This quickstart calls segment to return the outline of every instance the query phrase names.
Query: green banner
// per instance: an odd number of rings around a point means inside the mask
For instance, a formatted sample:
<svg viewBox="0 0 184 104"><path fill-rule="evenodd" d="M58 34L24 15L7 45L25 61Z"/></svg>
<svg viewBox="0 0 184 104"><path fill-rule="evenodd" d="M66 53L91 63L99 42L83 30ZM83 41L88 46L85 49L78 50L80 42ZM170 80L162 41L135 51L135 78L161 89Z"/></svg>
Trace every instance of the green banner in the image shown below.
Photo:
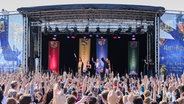
<svg viewBox="0 0 184 104"><path fill-rule="evenodd" d="M128 72L131 73L137 73L139 69L139 42L137 41L129 41L128 44Z"/></svg>

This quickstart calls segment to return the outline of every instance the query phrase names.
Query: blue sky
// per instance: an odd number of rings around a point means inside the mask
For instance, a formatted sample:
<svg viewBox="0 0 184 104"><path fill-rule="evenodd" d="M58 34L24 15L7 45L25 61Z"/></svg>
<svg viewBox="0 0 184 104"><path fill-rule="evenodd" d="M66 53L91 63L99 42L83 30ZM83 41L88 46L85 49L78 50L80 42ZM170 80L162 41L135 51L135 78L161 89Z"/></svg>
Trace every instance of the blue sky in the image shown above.
<svg viewBox="0 0 184 104"><path fill-rule="evenodd" d="M179 10L184 11L184 4L183 6L184 1L182 0L0 0L0 9L5 9L9 11L15 11L17 8L22 7L38 6L45 5L51 5L68 4L78 4L95 3L100 3L117 4L128 4L143 5L158 6L162 6L166 8L168 10Z"/></svg>

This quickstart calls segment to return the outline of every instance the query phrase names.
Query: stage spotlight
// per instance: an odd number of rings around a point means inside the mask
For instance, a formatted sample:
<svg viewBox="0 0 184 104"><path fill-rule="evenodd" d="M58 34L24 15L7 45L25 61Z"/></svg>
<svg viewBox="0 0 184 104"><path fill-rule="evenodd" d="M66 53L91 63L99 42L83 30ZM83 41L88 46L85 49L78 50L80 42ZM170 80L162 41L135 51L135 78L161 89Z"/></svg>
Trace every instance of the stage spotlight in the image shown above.
<svg viewBox="0 0 184 104"><path fill-rule="evenodd" d="M93 36L92 32L91 34L90 32L89 37L92 38Z"/></svg>
<svg viewBox="0 0 184 104"><path fill-rule="evenodd" d="M48 28L49 33L50 32L52 32L52 27L50 25Z"/></svg>
<svg viewBox="0 0 184 104"><path fill-rule="evenodd" d="M121 33L122 29L120 26L117 30L118 34Z"/></svg>
<svg viewBox="0 0 184 104"><path fill-rule="evenodd" d="M117 39L119 37L117 35L113 35L113 39Z"/></svg>
<svg viewBox="0 0 184 104"><path fill-rule="evenodd" d="M106 33L109 34L110 34L110 28L107 28L107 29Z"/></svg>
<svg viewBox="0 0 184 104"><path fill-rule="evenodd" d="M74 35L72 35L71 38L74 39L77 37Z"/></svg>
<svg viewBox="0 0 184 104"><path fill-rule="evenodd" d="M74 32L74 33L78 33L79 31L78 32L77 27L75 27L73 28Z"/></svg>
<svg viewBox="0 0 184 104"><path fill-rule="evenodd" d="M85 28L85 31L83 32L88 33L89 31L89 27L87 25Z"/></svg>
<svg viewBox="0 0 184 104"><path fill-rule="evenodd" d="M57 37L56 33L55 35L54 33L53 37Z"/></svg>
<svg viewBox="0 0 184 104"><path fill-rule="evenodd" d="M133 33L132 38L135 38L135 35Z"/></svg>
<svg viewBox="0 0 184 104"><path fill-rule="evenodd" d="M84 36L82 37L85 39L88 37Z"/></svg>
<svg viewBox="0 0 184 104"><path fill-rule="evenodd" d="M105 37L101 36L99 37L102 39Z"/></svg>
<svg viewBox="0 0 184 104"><path fill-rule="evenodd" d="M96 34L96 38L100 37L98 36L100 35Z"/></svg>
<svg viewBox="0 0 184 104"><path fill-rule="evenodd" d="M63 30L67 33L70 34L71 31L67 28L69 27L67 27Z"/></svg>
<svg viewBox="0 0 184 104"><path fill-rule="evenodd" d="M52 38L52 40L56 40L57 39L57 35L55 33Z"/></svg>
<svg viewBox="0 0 184 104"><path fill-rule="evenodd" d="M70 36L67 36L67 39L70 39Z"/></svg>
<svg viewBox="0 0 184 104"><path fill-rule="evenodd" d="M55 27L55 33L59 33L60 32L58 27Z"/></svg>
<svg viewBox="0 0 184 104"><path fill-rule="evenodd" d="M122 38L120 37L122 36L118 36L118 39Z"/></svg>
<svg viewBox="0 0 184 104"><path fill-rule="evenodd" d="M139 33L141 32L142 28L140 27L136 27L136 32Z"/></svg>
<svg viewBox="0 0 184 104"><path fill-rule="evenodd" d="M56 37L53 37L52 40L56 40Z"/></svg>
<svg viewBox="0 0 184 104"><path fill-rule="evenodd" d="M132 41L136 40L136 38L132 38Z"/></svg>
<svg viewBox="0 0 184 104"><path fill-rule="evenodd" d="M47 26L45 26L44 29L44 33L45 33L49 32L47 30Z"/></svg>
<svg viewBox="0 0 184 104"><path fill-rule="evenodd" d="M96 29L96 33L100 33L100 27L97 27Z"/></svg>
<svg viewBox="0 0 184 104"><path fill-rule="evenodd" d="M131 32L132 31L132 27L129 27L127 31L125 32Z"/></svg>

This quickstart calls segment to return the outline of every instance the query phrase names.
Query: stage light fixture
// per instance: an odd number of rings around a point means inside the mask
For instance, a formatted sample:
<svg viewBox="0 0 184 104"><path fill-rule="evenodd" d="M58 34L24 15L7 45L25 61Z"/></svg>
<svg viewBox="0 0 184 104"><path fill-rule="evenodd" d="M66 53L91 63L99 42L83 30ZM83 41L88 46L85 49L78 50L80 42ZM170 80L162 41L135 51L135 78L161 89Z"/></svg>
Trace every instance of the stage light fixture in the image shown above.
<svg viewBox="0 0 184 104"><path fill-rule="evenodd" d="M141 32L142 28L140 27L136 27L136 32L139 33Z"/></svg>
<svg viewBox="0 0 184 104"><path fill-rule="evenodd" d="M122 36L118 36L118 39L122 38L120 37Z"/></svg>
<svg viewBox="0 0 184 104"><path fill-rule="evenodd" d="M129 27L127 31L125 32L129 32L128 33L132 31L132 27Z"/></svg>
<svg viewBox="0 0 184 104"><path fill-rule="evenodd" d="M133 33L132 38L135 38L135 34L134 35Z"/></svg>
<svg viewBox="0 0 184 104"><path fill-rule="evenodd" d="M74 33L78 33L79 32L76 26L73 28Z"/></svg>
<svg viewBox="0 0 184 104"><path fill-rule="evenodd" d="M68 28L67 26L64 30L66 33L70 34L71 32Z"/></svg>
<svg viewBox="0 0 184 104"><path fill-rule="evenodd" d="M99 37L102 39L105 37L101 36Z"/></svg>
<svg viewBox="0 0 184 104"><path fill-rule="evenodd" d="M98 36L100 35L96 34L96 38L100 37Z"/></svg>
<svg viewBox="0 0 184 104"><path fill-rule="evenodd" d="M89 27L87 25L85 28L85 31L83 32L88 33L89 31Z"/></svg>
<svg viewBox="0 0 184 104"><path fill-rule="evenodd" d="M67 39L70 39L70 36L67 36Z"/></svg>
<svg viewBox="0 0 184 104"><path fill-rule="evenodd" d="M136 39L137 38L132 38L132 41L135 41Z"/></svg>
<svg viewBox="0 0 184 104"><path fill-rule="evenodd" d="M106 33L109 34L110 34L110 28L107 28L107 29Z"/></svg>
<svg viewBox="0 0 184 104"><path fill-rule="evenodd" d="M60 32L58 27L55 27L55 33L59 33Z"/></svg>
<svg viewBox="0 0 184 104"><path fill-rule="evenodd" d="M91 34L90 32L89 37L92 38L93 36L92 32Z"/></svg>
<svg viewBox="0 0 184 104"><path fill-rule="evenodd" d="M71 38L74 39L77 37L74 35L72 35Z"/></svg>
<svg viewBox="0 0 184 104"><path fill-rule="evenodd" d="M117 39L119 37L117 35L113 35L113 39Z"/></svg>
<svg viewBox="0 0 184 104"><path fill-rule="evenodd" d="M50 32L52 32L52 27L50 25L48 28L49 33Z"/></svg>
<svg viewBox="0 0 184 104"><path fill-rule="evenodd" d="M122 28L120 26L117 30L117 33L120 34L122 30Z"/></svg>
<svg viewBox="0 0 184 104"><path fill-rule="evenodd" d="M88 37L84 36L82 37L85 39Z"/></svg>
<svg viewBox="0 0 184 104"><path fill-rule="evenodd" d="M52 40L56 40L56 37L53 37Z"/></svg>
<svg viewBox="0 0 184 104"><path fill-rule="evenodd" d="M49 32L47 30L47 26L44 26L44 33L45 33Z"/></svg>
<svg viewBox="0 0 184 104"><path fill-rule="evenodd" d="M96 33L100 33L100 27L97 27L96 29Z"/></svg>

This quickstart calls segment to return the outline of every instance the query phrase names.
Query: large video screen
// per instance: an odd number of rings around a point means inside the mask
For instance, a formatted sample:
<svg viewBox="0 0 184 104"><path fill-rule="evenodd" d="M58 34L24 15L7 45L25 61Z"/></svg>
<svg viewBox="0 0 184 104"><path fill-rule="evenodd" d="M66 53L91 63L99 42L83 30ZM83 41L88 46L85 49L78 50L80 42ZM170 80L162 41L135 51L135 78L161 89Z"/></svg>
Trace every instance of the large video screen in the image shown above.
<svg viewBox="0 0 184 104"><path fill-rule="evenodd" d="M160 29L160 42L159 40L160 48L160 67L161 67L160 71L163 72L165 71L162 69L166 69L166 73L169 74L171 73L181 75L184 71L184 24L184 15L182 14L169 14L165 13L161 18Z"/></svg>
<svg viewBox="0 0 184 104"><path fill-rule="evenodd" d="M2 72L2 70L6 71L15 72L17 67L22 65L21 64L23 59L23 18L22 16L18 14L14 14L14 15L5 16L1 16L0 19L0 72Z"/></svg>

